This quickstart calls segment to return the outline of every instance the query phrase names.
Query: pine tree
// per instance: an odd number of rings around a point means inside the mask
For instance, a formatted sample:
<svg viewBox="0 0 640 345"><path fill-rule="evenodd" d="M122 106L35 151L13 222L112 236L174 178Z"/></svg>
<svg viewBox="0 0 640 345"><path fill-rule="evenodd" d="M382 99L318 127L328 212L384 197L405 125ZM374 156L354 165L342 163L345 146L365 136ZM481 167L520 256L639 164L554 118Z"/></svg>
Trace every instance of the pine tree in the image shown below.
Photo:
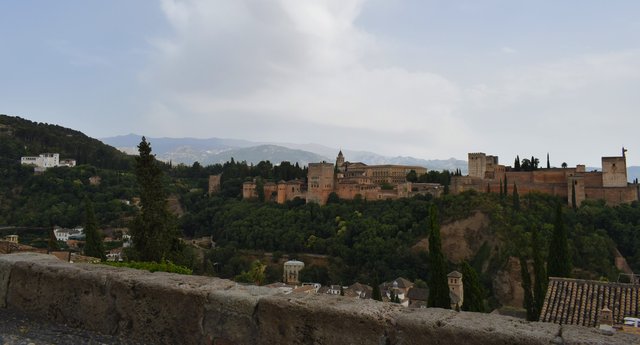
<svg viewBox="0 0 640 345"><path fill-rule="evenodd" d="M524 308L525 306L527 317L526 315L527 320L532 321L536 321L538 313L536 310L536 305L534 301L531 289L531 281L528 270L527 262L524 256L520 256L519 261L520 259L521 274L522 282L522 286L524 290Z"/></svg>
<svg viewBox="0 0 640 345"><path fill-rule="evenodd" d="M87 197L85 200L85 218L84 231L86 240L84 250L84 255L99 258L106 261L106 257L102 237L97 227L97 223L95 217L93 205L91 201Z"/></svg>
<svg viewBox="0 0 640 345"><path fill-rule="evenodd" d="M476 312L485 312L484 299L486 295L485 289L480 283L478 276L475 270L465 260L462 264L460 269L463 277L463 282L464 298L462 306L462 310Z"/></svg>
<svg viewBox="0 0 640 345"><path fill-rule="evenodd" d="M544 265L544 261L542 257L540 241L538 230L534 227L532 230L532 250L534 263L534 276L535 278L533 290L533 296L535 303L537 313L536 320L539 318L539 313L541 312L548 285L548 277Z"/></svg>
<svg viewBox="0 0 640 345"><path fill-rule="evenodd" d="M571 267L569 253L568 236L562 215L562 207L559 202L556 209L556 213L553 233L549 248L549 256L547 266L548 277L570 277L571 271Z"/></svg>
<svg viewBox="0 0 640 345"><path fill-rule="evenodd" d="M132 243L133 243L132 257L138 260L160 262L168 257L178 246L178 232L173 217L168 210L162 180L162 172L151 151L151 147L144 136L138 147L140 156L136 157L135 171L140 190L140 201L141 209L131 226Z"/></svg>
<svg viewBox="0 0 640 345"><path fill-rule="evenodd" d="M513 193L513 208L515 211L519 211L520 209L520 200L516 185L514 182Z"/></svg>
<svg viewBox="0 0 640 345"><path fill-rule="evenodd" d="M431 307L436 307L450 309L451 306L449 294L449 289L447 281L447 267L441 247L440 229L437 219L437 207L433 204L430 209L430 225L429 248L429 267L431 271L429 277L429 285L430 291L427 304Z"/></svg>

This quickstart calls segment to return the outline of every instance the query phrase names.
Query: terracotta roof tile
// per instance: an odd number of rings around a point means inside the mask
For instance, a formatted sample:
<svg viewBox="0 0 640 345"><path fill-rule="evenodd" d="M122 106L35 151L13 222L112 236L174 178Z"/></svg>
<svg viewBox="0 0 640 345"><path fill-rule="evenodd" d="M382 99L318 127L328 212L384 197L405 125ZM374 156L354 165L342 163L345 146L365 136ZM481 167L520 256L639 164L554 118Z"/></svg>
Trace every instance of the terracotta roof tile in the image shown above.
<svg viewBox="0 0 640 345"><path fill-rule="evenodd" d="M562 324L569 324L596 327L601 309L606 308L613 310L613 319L615 324L622 324L625 316L639 317L638 302L640 294L640 285L573 279L552 277L549 281L549 285L540 316L540 321Z"/></svg>

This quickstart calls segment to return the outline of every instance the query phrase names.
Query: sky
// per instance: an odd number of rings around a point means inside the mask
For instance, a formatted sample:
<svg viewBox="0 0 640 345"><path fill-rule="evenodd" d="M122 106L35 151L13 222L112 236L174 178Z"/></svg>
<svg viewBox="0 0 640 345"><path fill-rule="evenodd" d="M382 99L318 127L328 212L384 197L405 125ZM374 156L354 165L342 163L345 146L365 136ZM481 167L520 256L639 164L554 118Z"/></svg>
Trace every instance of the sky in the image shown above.
<svg viewBox="0 0 640 345"><path fill-rule="evenodd" d="M218 137L274 142L311 143L396 156L410 156L427 159L466 158L469 151L498 155L502 164L511 165L515 156L545 158L548 151L553 166L583 164L600 167L600 157L620 155L622 145L627 148L628 165L640 165L638 133L640 98L640 1L614 0L519 1L505 0L175 0L47 1L0 1L0 113L73 128L97 138L133 133L156 137Z"/></svg>

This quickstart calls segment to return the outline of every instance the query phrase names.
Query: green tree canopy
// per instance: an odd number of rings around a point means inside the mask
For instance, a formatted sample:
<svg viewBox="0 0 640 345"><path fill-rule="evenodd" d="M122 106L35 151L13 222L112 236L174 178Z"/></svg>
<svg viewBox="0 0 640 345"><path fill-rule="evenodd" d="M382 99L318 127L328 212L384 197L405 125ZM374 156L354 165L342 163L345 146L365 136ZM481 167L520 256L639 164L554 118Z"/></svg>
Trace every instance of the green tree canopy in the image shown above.
<svg viewBox="0 0 640 345"><path fill-rule="evenodd" d="M160 262L170 257L178 248L178 233L173 216L168 211L162 178L163 174L155 158L151 153L152 149L144 136L138 146L139 155L135 160L135 171L140 190L140 202L141 208L140 212L131 225L131 231L133 247L133 255L137 260Z"/></svg>

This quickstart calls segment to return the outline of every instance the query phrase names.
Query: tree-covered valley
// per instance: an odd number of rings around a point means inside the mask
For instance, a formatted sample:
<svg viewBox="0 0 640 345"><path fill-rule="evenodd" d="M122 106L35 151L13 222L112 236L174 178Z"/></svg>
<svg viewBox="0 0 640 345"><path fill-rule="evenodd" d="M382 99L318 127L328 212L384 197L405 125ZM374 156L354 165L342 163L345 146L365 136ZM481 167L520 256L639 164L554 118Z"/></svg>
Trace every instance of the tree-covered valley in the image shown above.
<svg viewBox="0 0 640 345"><path fill-rule="evenodd" d="M477 271L491 306L500 305L493 288L496 275L505 268L513 257L533 260L536 253L546 260L557 223L556 206L562 204L562 223L567 228L571 276L578 278L617 280L619 272L615 265L615 251L619 251L634 271L640 271L640 203L610 207L599 201L586 201L577 209L566 206L566 201L544 194L509 195L471 192L434 198L427 196L408 199L372 201L358 199L350 201L334 198L324 207L297 198L282 205L267 201L241 200L243 182L254 178L274 181L306 178L306 168L288 162L249 164L232 160L226 163L208 166L159 164L163 174L162 184L168 195L178 201L181 212L175 213L175 223L184 238L212 237L216 244L214 249L198 251L185 245L180 255L173 258L177 263L190 267L195 273L234 278L249 270L253 261L259 259L267 265L265 282L278 281L282 275L278 260L285 257L300 259L309 263L302 272L304 280L327 284L349 284L357 281L372 285L401 276L411 280L429 281L430 265L426 247L419 244L428 239L431 228L429 218L432 205L437 209L437 224L443 226L481 214L489 220L475 237L463 230L459 241L466 242L471 251L463 256L445 252L449 269L461 269L464 260ZM72 227L83 224L85 197L92 201L99 229L127 228L140 211L133 202L140 194L131 158L115 153L110 161L89 158L74 168L52 168L41 174L34 174L33 169L20 165L20 155L66 148L55 140L65 140L65 135L53 136L51 147L38 145L32 149L27 144L29 135L17 135L16 125L3 123L0 175L0 226L47 228L55 226ZM220 192L208 196L208 176L222 173ZM421 180L446 184L450 173L431 171ZM109 147L87 140L85 152L111 152ZM533 233L538 235L538 251L533 250Z"/></svg>

